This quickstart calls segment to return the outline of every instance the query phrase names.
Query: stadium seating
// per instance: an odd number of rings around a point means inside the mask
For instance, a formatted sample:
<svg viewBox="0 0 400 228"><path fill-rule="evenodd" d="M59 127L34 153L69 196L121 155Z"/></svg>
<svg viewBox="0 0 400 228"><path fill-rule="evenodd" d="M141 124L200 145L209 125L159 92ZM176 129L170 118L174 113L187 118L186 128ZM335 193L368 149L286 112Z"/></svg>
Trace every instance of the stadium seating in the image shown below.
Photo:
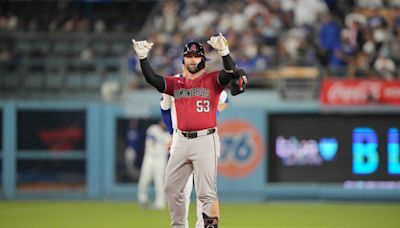
<svg viewBox="0 0 400 228"><path fill-rule="evenodd" d="M180 71L181 45L189 39L194 39L204 42L212 34L222 31L227 36L230 43L231 51L239 66L245 68L250 80L248 89L268 89L275 90L285 97L295 96L314 99L316 96L300 96L299 94L317 90L320 77L363 78L378 78L387 72L374 69L374 63L381 53L389 53L387 57L398 67L391 74L391 78L398 78L399 72L400 54L399 24L400 18L399 9L386 4L377 9L359 7L352 1L337 1L335 7L324 8L323 14L317 14L317 22L310 24L300 24L296 20L296 4L301 4L302 0L295 2L293 8L278 1L250 1L246 6L245 1L237 0L234 7L226 7L226 1L214 1L208 5L200 2L196 5L198 11L190 13L190 5L172 1L150 2L130 2L66 3L63 7L52 1L35 4L28 2L1 3L0 17L6 22L0 25L0 50L5 57L1 62L0 72L3 76L0 80L2 90L24 94L29 93L51 93L55 95L62 90L65 95L71 92L90 93L100 95L100 87L105 81L114 80L121 84L128 84L138 72L133 65L128 67L128 54L131 49L131 38L152 40L160 49L162 54L154 65L155 70L161 74L174 74ZM370 19L376 12L387 24L382 29L390 35L385 42L380 41L382 34L373 36L373 41L364 47L368 34L372 34L379 29L363 24L355 40L348 34L354 34L345 22L348 15L353 14ZM349 42L341 40L335 50L328 51L321 47L320 32L325 22L322 16L330 13L341 30L341 36L348 36ZM183 24L200 16L216 13L213 21L208 25L199 24L188 30L193 25ZM243 30L225 17L220 11L225 8L232 14L243 20L247 27ZM175 4L178 9L175 16L176 23L167 20L168 16L163 14ZM335 56L337 51L345 51L344 55ZM324 6L325 1L314 0ZM15 19L8 15L15 15L17 22L12 24ZM206 53L211 56L209 48ZM364 54L365 58L358 58ZM50 13L47 9L53 9ZM138 87L148 86L144 84Z"/></svg>

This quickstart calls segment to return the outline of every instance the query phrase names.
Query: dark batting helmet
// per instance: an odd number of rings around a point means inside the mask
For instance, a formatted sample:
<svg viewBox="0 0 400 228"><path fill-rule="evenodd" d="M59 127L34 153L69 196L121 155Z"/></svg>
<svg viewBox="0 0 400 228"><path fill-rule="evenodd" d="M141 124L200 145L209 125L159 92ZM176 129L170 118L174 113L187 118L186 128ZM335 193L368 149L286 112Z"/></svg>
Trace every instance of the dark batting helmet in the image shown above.
<svg viewBox="0 0 400 228"><path fill-rule="evenodd" d="M189 54L196 55L200 56L205 57L204 50L204 48L202 44L198 42L190 42L186 44L184 48L184 52L183 55L185 56Z"/></svg>
<svg viewBox="0 0 400 228"><path fill-rule="evenodd" d="M188 42L184 47L183 56L192 55L197 56L201 56L202 58L201 62L197 65L197 71L201 70L201 69L205 68L206 57L205 56L204 48L202 44L198 42ZM184 63L183 57L182 59L182 63Z"/></svg>

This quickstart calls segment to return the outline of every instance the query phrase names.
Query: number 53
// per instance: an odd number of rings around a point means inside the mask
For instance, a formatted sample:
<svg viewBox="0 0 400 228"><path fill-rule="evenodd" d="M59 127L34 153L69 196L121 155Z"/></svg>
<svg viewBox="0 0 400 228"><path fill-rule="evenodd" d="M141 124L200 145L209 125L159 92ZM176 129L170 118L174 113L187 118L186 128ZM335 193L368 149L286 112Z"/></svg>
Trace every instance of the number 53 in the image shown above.
<svg viewBox="0 0 400 228"><path fill-rule="evenodd" d="M209 112L210 110L210 104L209 100L197 100L196 103L197 108L197 112Z"/></svg>

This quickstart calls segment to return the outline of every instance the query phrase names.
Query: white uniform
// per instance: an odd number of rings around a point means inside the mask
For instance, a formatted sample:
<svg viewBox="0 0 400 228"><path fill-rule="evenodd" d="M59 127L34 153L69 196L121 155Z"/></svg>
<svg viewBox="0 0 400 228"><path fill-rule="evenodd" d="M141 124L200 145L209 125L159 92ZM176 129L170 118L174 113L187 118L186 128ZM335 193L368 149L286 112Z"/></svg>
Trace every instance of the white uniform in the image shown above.
<svg viewBox="0 0 400 228"><path fill-rule="evenodd" d="M162 93L162 99L160 103L161 109L164 110L169 110L170 108L171 114L172 128L177 130L177 120L174 99L172 96ZM186 219L186 223L185 227L189 227L187 219L188 217L189 208L191 195L193 187L193 173L192 173L189 178L187 183L183 191L184 196L185 194L186 206L186 213L185 217ZM202 205L201 201L197 198L197 204L196 213L197 217L196 228L203 228L204 226L204 221L202 215ZM228 96L226 92L222 91L219 98L219 104L223 104L223 103L227 102Z"/></svg>
<svg viewBox="0 0 400 228"><path fill-rule="evenodd" d="M148 205L149 202L147 189L150 184L152 180L154 181L155 191L156 192L154 205L156 209L162 209L166 207L166 203L164 189L165 167L166 169L167 157L168 153L167 146L170 136L167 131L162 128L159 124L154 124L149 127L146 132L145 151L144 157L142 165L141 172L139 179L138 190L138 200L141 205Z"/></svg>
<svg viewBox="0 0 400 228"><path fill-rule="evenodd" d="M125 155L125 166L127 170L127 173L129 177L135 180L138 180L139 175L140 171L136 166L136 161L139 148L140 144L139 143L139 135L137 125L137 120L131 120L129 123L129 128L126 134L126 138L127 146L125 150L124 157Z"/></svg>

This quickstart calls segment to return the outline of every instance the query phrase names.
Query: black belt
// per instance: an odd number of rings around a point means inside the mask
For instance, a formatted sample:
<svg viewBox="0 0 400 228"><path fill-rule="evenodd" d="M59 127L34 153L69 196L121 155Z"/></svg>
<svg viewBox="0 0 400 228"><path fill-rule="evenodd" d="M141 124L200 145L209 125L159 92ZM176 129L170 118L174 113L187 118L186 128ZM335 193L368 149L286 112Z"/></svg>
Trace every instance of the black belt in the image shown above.
<svg viewBox="0 0 400 228"><path fill-rule="evenodd" d="M202 136L213 134L213 133L217 131L216 130L217 129L213 128L210 129L200 131L181 131L182 135L187 138L189 139L196 138ZM204 133L202 132L205 131L204 132ZM200 134L202 133L204 134Z"/></svg>

